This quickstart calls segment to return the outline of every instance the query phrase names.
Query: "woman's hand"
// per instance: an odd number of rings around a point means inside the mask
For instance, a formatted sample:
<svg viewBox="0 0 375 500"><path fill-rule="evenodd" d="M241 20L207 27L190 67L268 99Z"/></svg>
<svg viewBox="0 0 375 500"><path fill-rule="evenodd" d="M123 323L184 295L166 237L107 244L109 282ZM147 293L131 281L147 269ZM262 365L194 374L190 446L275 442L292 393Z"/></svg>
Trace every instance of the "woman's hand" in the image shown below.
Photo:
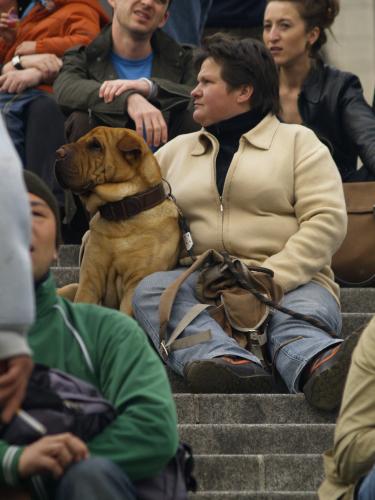
<svg viewBox="0 0 375 500"><path fill-rule="evenodd" d="M16 56L17 55L26 55L35 54L36 52L36 42L34 41L25 41L18 45L15 51Z"/></svg>

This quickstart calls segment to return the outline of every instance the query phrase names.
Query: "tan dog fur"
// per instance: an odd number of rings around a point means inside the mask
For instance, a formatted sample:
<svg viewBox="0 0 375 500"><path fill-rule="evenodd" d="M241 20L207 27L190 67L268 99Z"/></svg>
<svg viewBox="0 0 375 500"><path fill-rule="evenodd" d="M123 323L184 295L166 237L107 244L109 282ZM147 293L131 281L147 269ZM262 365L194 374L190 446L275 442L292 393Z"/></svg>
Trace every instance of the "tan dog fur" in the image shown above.
<svg viewBox="0 0 375 500"><path fill-rule="evenodd" d="M131 302L135 287L146 276L154 272L169 270L175 267L180 249L180 231L178 223L178 212L173 202L168 199L155 207L144 211L135 216L123 221L110 221L103 218L98 211L99 206L145 191L161 182L160 168L154 156L141 137L132 130L119 128L97 127L74 143L63 146L57 151L56 173L59 182L65 187L80 195L81 200L92 217L90 224L90 231L85 243L78 288L74 302L85 302L106 305L131 314L132 310Z"/></svg>

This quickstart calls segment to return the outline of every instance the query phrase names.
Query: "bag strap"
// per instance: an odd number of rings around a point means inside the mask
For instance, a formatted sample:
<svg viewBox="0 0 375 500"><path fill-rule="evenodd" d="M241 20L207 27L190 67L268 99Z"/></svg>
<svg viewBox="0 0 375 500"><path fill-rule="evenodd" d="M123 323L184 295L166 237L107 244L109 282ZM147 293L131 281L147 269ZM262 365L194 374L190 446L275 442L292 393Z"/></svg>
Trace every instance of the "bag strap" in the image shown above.
<svg viewBox="0 0 375 500"><path fill-rule="evenodd" d="M201 267L212 254L212 250L208 250L197 258L190 267L180 274L176 280L164 290L160 298L159 307L159 314L160 322L159 337L160 341L159 348L159 353L165 362L171 349L176 350L176 346L174 349L170 348L173 341L176 345L177 338L191 321L201 313L208 305L200 309L196 306L188 311L186 315L182 319L172 333L171 338L166 342L167 327L169 322L172 309L178 291L183 283L190 275ZM186 339L179 340L180 344L180 349L183 341L190 344L183 347L187 347L209 340L207 332L201 332L189 337L190 340ZM202 306L202 304L197 304L197 306Z"/></svg>
<svg viewBox="0 0 375 500"><path fill-rule="evenodd" d="M269 299L252 287L249 284L243 273L236 268L230 256L225 252L221 252L227 265L229 270L244 289L249 291L261 302L268 306L292 317L296 319L304 321L324 331L332 337L337 337L336 332L332 330L323 322L309 315L302 314L285 307Z"/></svg>

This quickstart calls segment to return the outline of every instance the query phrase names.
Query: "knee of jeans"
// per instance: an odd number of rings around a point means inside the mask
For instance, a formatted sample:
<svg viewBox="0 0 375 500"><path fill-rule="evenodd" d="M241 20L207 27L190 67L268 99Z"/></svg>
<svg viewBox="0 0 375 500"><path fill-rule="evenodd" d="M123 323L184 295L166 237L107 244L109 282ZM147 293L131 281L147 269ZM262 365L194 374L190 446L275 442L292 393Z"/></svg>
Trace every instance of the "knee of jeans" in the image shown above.
<svg viewBox="0 0 375 500"><path fill-rule="evenodd" d="M133 306L139 306L152 295L157 291L162 292L162 288L160 284L165 273L163 272L156 272L142 279L135 289L133 297Z"/></svg>
<svg viewBox="0 0 375 500"><path fill-rule="evenodd" d="M108 476L114 467L117 467L110 460L98 457L89 458L73 465L66 471L62 478L61 483L65 483L65 487L68 482L81 481L87 481L91 482L96 481L102 482L104 476Z"/></svg>

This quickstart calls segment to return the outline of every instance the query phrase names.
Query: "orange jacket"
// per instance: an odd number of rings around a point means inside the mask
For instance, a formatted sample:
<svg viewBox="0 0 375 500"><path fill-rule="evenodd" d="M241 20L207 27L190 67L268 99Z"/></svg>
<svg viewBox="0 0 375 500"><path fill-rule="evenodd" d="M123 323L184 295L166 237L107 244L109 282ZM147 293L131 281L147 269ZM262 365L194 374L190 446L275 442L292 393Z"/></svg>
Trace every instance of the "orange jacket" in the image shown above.
<svg viewBox="0 0 375 500"><path fill-rule="evenodd" d="M36 53L51 53L61 57L67 49L77 45L86 45L98 35L101 29L109 20L98 0L55 0L55 6L54 10L48 10L39 3L35 5L27 16L21 20L17 28L17 33L15 41L12 45L6 44L4 40L0 37L0 60L3 65L12 59L18 45L24 41L36 41Z"/></svg>

